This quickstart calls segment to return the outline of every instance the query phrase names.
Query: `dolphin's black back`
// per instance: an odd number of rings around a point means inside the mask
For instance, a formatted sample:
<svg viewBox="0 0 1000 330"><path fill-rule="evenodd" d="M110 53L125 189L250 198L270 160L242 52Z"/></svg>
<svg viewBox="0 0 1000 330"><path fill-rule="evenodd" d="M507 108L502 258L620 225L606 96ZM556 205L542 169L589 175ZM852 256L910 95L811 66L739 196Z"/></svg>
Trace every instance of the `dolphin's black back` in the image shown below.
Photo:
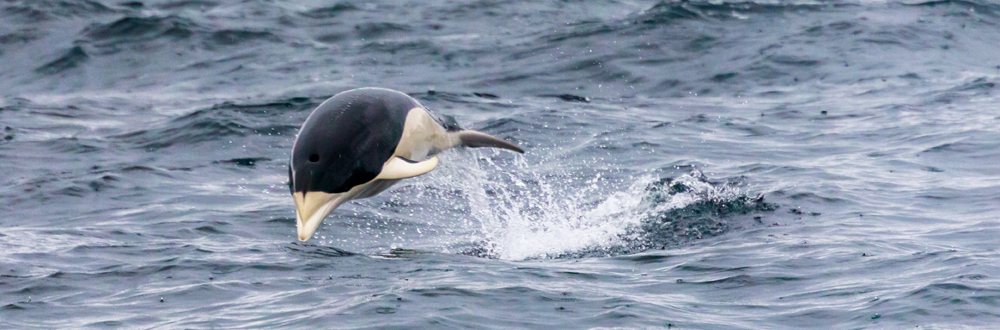
<svg viewBox="0 0 1000 330"><path fill-rule="evenodd" d="M401 138L406 117L409 110L421 105L405 94L391 90L375 88L364 88L342 92L327 100L314 110L304 124L296 140L290 162L290 176L294 174L292 192L322 191L329 193L341 193L375 178L381 171L383 163L391 157Z"/></svg>

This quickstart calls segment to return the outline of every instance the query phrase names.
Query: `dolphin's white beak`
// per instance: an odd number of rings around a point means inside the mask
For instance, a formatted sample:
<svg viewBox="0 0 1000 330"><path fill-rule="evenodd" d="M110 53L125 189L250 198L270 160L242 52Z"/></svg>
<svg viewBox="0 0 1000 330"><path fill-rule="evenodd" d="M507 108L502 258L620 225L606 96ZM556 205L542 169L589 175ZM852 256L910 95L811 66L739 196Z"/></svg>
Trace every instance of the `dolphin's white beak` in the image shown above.
<svg viewBox="0 0 1000 330"><path fill-rule="evenodd" d="M311 191L307 193L301 192L292 193L296 206L296 223L299 240L304 242L311 238L314 233L325 217L336 208L348 200L346 193L332 194L319 191Z"/></svg>

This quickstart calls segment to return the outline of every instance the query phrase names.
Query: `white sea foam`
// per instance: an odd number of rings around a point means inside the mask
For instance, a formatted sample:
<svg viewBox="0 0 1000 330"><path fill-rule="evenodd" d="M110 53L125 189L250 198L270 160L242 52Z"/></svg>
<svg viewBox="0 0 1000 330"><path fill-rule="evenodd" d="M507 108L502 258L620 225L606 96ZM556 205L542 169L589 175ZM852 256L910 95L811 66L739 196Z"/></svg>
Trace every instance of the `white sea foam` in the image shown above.
<svg viewBox="0 0 1000 330"><path fill-rule="evenodd" d="M546 168L538 164L529 164L524 157L517 157L508 163L498 164L484 152L474 151L471 155L476 161L456 159L450 162L452 182L465 192L472 222L478 222L479 231L468 231L468 240L485 248L487 254L503 259L518 260L551 256L579 251L624 246L644 220L656 213L682 207L707 198L721 198L733 192L720 189L689 175L678 176L677 181L688 187L688 191L667 196L665 200L654 205L642 202L649 193L646 188L658 178L652 174L635 175L626 181L608 178L599 172L584 179L579 173L549 173L539 168ZM464 225L477 225L465 221Z"/></svg>

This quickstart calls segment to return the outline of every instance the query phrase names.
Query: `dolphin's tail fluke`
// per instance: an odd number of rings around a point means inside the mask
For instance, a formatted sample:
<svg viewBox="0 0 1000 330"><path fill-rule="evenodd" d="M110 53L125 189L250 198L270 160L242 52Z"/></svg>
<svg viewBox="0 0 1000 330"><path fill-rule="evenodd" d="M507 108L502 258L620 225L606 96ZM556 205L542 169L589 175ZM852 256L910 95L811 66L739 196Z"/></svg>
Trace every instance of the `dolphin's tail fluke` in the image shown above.
<svg viewBox="0 0 1000 330"><path fill-rule="evenodd" d="M513 144L485 133L471 130L463 130L458 132L457 131L461 146L474 148L485 147L489 147L506 149L520 153L524 153L523 149Z"/></svg>

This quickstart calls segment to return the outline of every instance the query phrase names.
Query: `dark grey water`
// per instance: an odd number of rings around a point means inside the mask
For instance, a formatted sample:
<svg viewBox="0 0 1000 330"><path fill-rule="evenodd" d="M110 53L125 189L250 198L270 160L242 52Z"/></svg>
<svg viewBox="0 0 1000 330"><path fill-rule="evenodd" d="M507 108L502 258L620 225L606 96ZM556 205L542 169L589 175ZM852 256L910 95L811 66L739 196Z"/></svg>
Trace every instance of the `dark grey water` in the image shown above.
<svg viewBox="0 0 1000 330"><path fill-rule="evenodd" d="M765 328L999 328L1000 320L1000 81L1000 6L984 1L768 1L756 2L556 1L430 1L413 3L279 0L217 1L3 0L0 11L0 328L574 328L607 327L702 329ZM360 86L381 86L407 92L438 113L454 115L462 125L509 139L528 150L524 156L489 150L457 150L445 154L438 170L336 210L308 243L297 243L286 165L296 130L315 106L337 92Z"/></svg>

